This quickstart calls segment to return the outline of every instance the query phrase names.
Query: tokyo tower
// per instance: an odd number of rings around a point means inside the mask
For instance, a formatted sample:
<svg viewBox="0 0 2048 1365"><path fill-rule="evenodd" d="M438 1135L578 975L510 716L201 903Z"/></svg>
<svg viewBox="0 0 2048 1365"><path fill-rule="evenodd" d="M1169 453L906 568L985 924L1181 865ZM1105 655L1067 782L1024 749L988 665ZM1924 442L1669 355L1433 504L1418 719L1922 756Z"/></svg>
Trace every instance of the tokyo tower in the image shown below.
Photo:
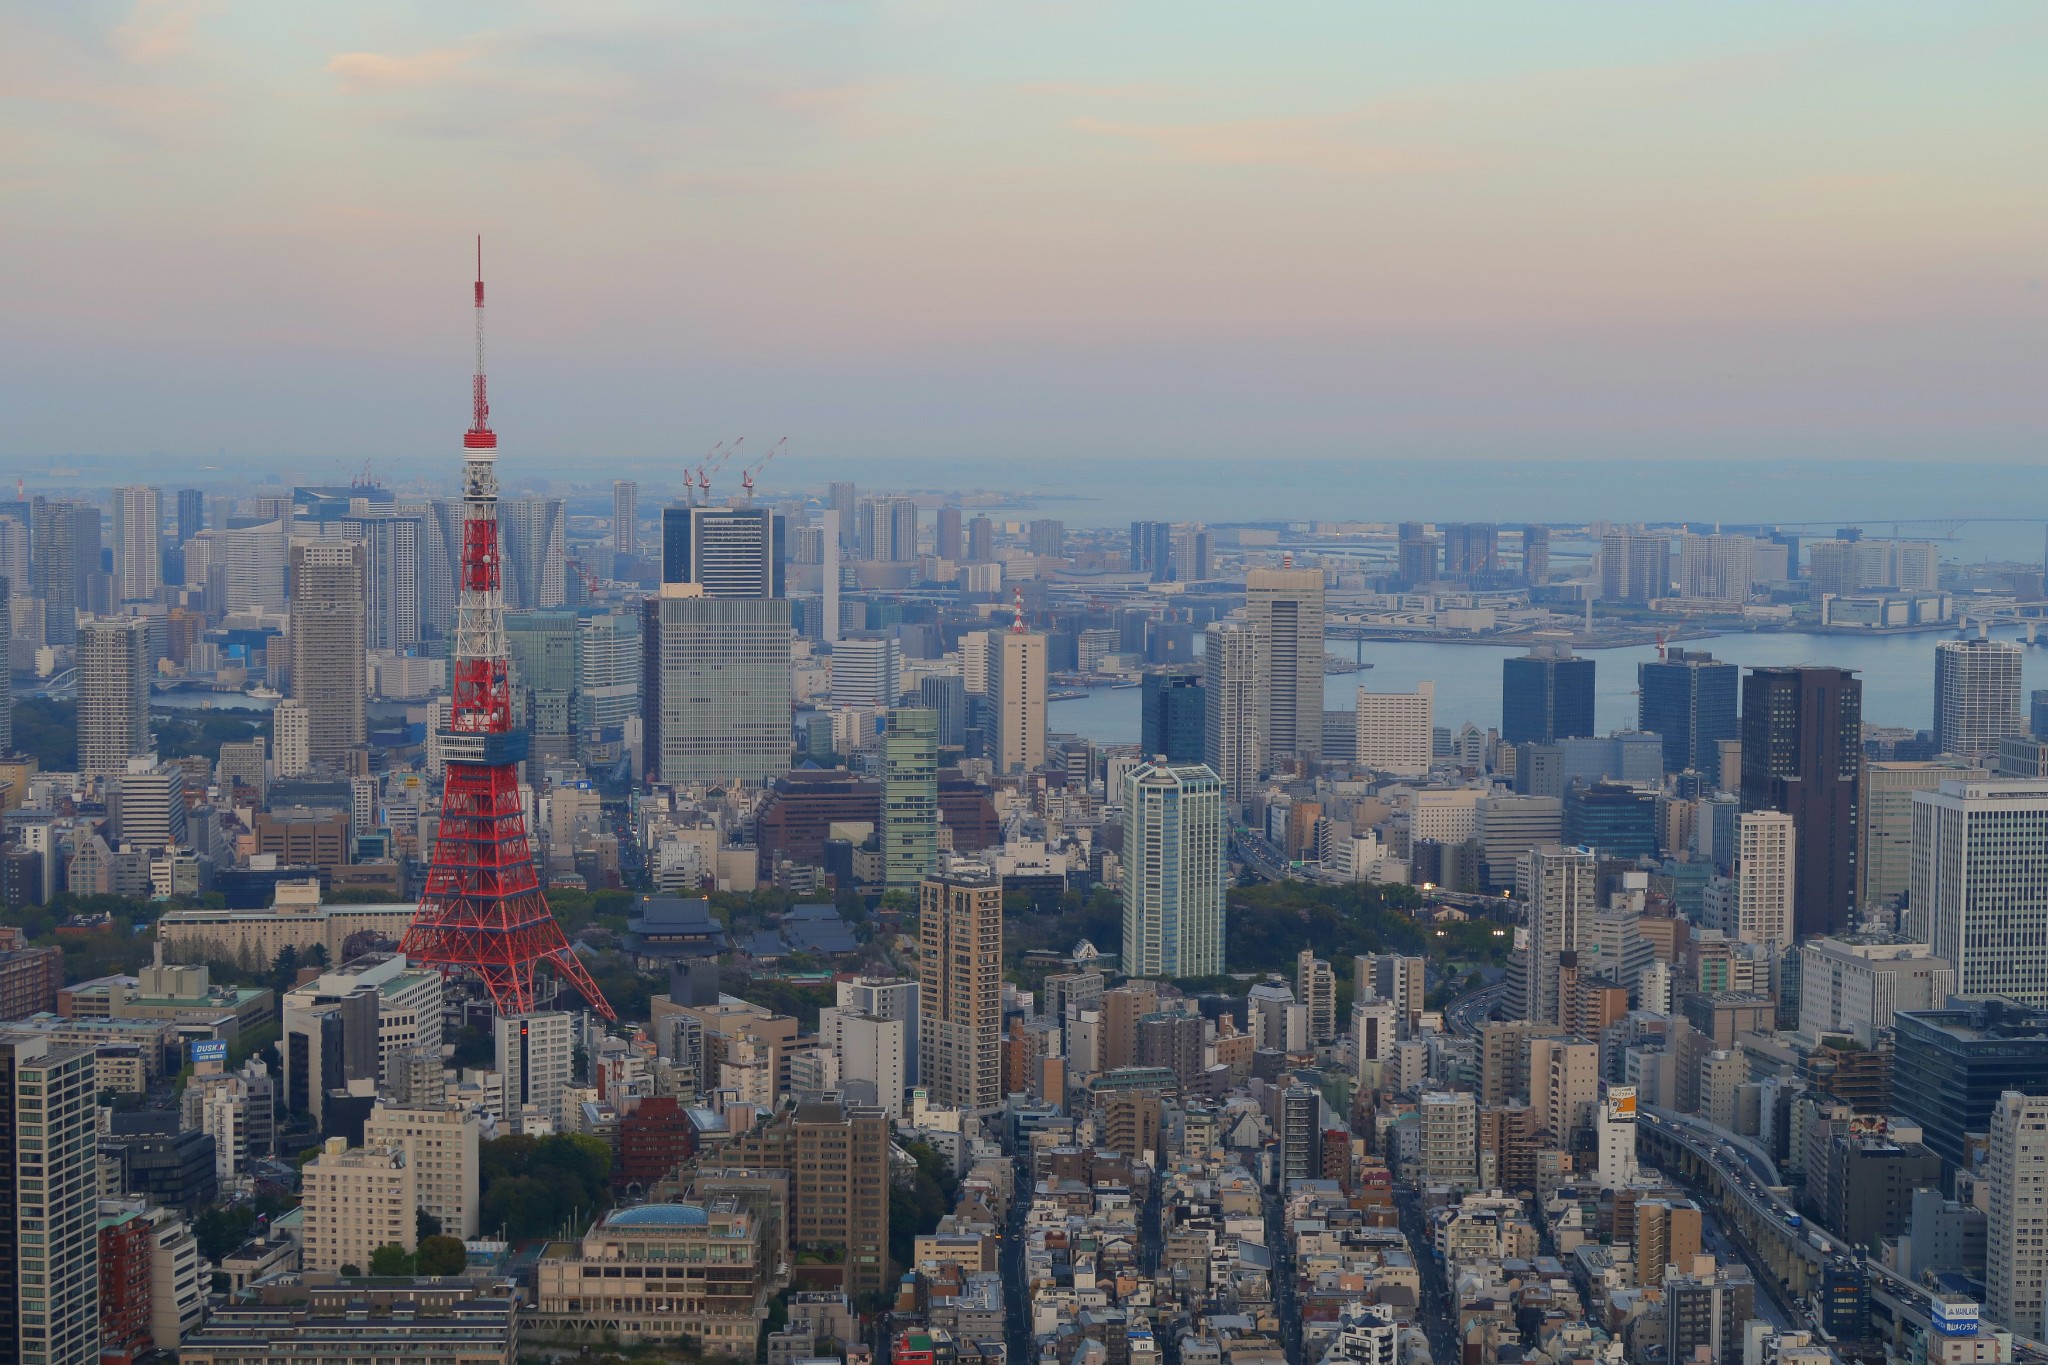
<svg viewBox="0 0 2048 1365"><path fill-rule="evenodd" d="M476 343L472 425L464 437L459 590L452 651L453 693L449 723L439 738L445 763L444 791L434 855L419 909L399 948L411 960L447 971L465 970L481 977L500 1015L528 1013L536 1007L535 970L546 961L607 1020L616 1015L571 949L545 900L536 875L519 792L517 766L526 755L526 734L514 725L503 614L495 436L489 424L484 358L484 293L479 240L474 296Z"/></svg>

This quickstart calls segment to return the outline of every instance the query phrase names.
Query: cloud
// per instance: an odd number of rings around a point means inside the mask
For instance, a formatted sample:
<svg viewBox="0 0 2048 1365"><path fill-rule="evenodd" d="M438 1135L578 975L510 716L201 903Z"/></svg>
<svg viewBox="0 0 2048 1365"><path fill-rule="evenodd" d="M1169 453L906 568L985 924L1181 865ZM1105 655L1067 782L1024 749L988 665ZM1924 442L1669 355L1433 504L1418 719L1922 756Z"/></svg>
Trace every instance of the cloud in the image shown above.
<svg viewBox="0 0 2048 1365"><path fill-rule="evenodd" d="M447 84L469 73L477 48L465 46L431 50L406 56L364 51L339 54L327 63L326 69L340 78L340 89L347 95L373 90L428 87Z"/></svg>
<svg viewBox="0 0 2048 1365"><path fill-rule="evenodd" d="M1446 163L1436 154L1378 144L1361 136L1367 116L1362 111L1320 116L1175 124L1137 124L1081 116L1067 125L1080 133L1153 145L1178 161L1192 164L1287 167L1336 174L1398 174L1434 169Z"/></svg>
<svg viewBox="0 0 2048 1365"><path fill-rule="evenodd" d="M228 0L137 0L127 20L113 31L115 49L129 62L148 64L187 54L191 49L201 21L226 12Z"/></svg>

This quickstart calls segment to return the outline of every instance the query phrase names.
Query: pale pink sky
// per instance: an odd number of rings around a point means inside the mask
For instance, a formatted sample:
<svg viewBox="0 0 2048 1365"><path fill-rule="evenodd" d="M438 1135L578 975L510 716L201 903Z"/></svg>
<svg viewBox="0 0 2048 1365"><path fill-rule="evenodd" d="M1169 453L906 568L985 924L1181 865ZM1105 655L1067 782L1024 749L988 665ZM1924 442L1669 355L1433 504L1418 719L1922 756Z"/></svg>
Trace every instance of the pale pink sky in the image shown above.
<svg viewBox="0 0 2048 1365"><path fill-rule="evenodd" d="M862 3L397 3L0 2L0 460L33 471L75 454L312 462L442 455L462 423L469 237L482 231L491 283L494 389L509 462L633 466L743 432L791 434L793 458L1227 457L1253 448L1350 461L1423 455L2035 458L2048 428L2047 14L2033 4L1816 3L1787 6L1476 3Z"/></svg>

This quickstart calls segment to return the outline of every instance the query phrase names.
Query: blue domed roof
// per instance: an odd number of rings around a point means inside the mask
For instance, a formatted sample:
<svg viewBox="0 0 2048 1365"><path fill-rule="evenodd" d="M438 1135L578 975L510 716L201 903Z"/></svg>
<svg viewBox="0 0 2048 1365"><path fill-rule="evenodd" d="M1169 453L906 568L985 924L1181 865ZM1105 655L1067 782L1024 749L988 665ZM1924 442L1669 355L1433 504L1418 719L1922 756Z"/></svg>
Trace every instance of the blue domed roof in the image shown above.
<svg viewBox="0 0 2048 1365"><path fill-rule="evenodd" d="M651 1204L627 1208L614 1213L606 1219L608 1226L671 1226L704 1225L708 1223L708 1217L704 1209L696 1205L680 1204Z"/></svg>

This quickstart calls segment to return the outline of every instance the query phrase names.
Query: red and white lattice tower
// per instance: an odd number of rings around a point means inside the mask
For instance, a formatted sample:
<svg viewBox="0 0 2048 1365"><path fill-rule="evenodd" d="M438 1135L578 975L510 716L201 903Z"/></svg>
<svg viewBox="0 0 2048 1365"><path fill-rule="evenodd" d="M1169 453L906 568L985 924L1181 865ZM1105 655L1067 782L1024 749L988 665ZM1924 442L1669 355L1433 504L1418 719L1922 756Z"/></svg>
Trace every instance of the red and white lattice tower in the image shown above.
<svg viewBox="0 0 2048 1365"><path fill-rule="evenodd" d="M444 791L434 857L417 914L400 947L410 960L448 972L467 971L481 978L500 1014L528 1013L536 1007L535 970L546 961L607 1020L614 1012L574 954L546 902L536 874L519 791L518 764L525 757L527 735L514 724L503 614L495 436L489 424L483 345L484 292L479 245L475 288L476 346L472 425L464 436L460 576L452 654L453 692L449 723L439 738L445 763Z"/></svg>

